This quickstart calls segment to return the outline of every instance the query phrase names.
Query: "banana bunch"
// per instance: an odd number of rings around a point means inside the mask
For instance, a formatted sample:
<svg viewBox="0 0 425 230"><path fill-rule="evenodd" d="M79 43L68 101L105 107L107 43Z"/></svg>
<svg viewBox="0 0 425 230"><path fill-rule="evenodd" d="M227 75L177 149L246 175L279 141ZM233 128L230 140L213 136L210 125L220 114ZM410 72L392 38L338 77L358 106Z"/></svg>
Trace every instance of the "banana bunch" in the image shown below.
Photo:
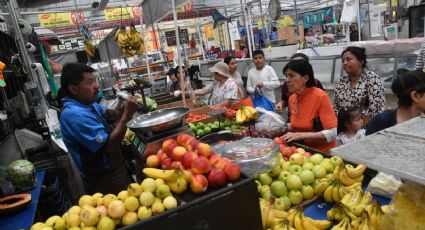
<svg viewBox="0 0 425 230"><path fill-rule="evenodd" d="M236 117L236 123L238 124L242 124L248 122L252 120L253 121L258 120L258 112L253 108L249 106L245 106L243 105L237 110Z"/></svg>
<svg viewBox="0 0 425 230"><path fill-rule="evenodd" d="M325 190L330 186L330 182L328 178L322 178L321 180L320 178L320 183L317 184L313 186L315 196L316 195L322 196Z"/></svg>
<svg viewBox="0 0 425 230"><path fill-rule="evenodd" d="M354 228L351 226L351 222L349 218L347 217L346 217L342 219L337 225L333 226L331 230L350 230Z"/></svg>
<svg viewBox="0 0 425 230"><path fill-rule="evenodd" d="M328 187L324 190L323 195L324 199L329 203L332 202L339 202L342 198L347 193L347 189L337 180L333 180Z"/></svg>
<svg viewBox="0 0 425 230"><path fill-rule="evenodd" d="M347 218L350 220L356 220L358 217L353 213L349 210L349 208L342 203L339 202L335 204L333 208L328 211L327 212L327 216L329 220L333 220L341 222L342 221Z"/></svg>
<svg viewBox="0 0 425 230"><path fill-rule="evenodd" d="M384 215L385 214L384 209L386 210L387 209L386 207L383 209L380 204L379 201L374 201L373 203L366 207L366 211L369 219L370 219L370 226L377 230L380 229L382 218Z"/></svg>
<svg viewBox="0 0 425 230"><path fill-rule="evenodd" d="M87 54L91 57L93 57L95 54L95 47L92 40L90 39L89 39L85 41L85 50Z"/></svg>
<svg viewBox="0 0 425 230"><path fill-rule="evenodd" d="M341 181L343 185L349 186L359 182L363 181L364 177L363 173L364 173L367 167L364 165L360 164L355 167L349 164L339 164L335 169L333 173L333 177Z"/></svg>
<svg viewBox="0 0 425 230"><path fill-rule="evenodd" d="M164 180L167 185L169 186L171 191L177 194L181 194L187 190L188 181L185 176L183 172L179 169L165 170L154 168L143 168L143 173L148 177L155 179L160 179Z"/></svg>
<svg viewBox="0 0 425 230"><path fill-rule="evenodd" d="M290 209L288 213L290 213L289 214L287 218L289 223L289 226L293 226L296 230L322 230L330 228L331 222L327 220L316 220L309 217L305 216L302 210L298 209Z"/></svg>
<svg viewBox="0 0 425 230"><path fill-rule="evenodd" d="M262 216L263 229L271 229L275 230L280 229L292 229L284 223L289 214L288 213L288 212L276 209L273 207L270 201L262 200L260 203L261 216ZM286 226L287 228L284 227Z"/></svg>
<svg viewBox="0 0 425 230"><path fill-rule="evenodd" d="M366 207L371 204L372 200L372 196L370 192L367 192L363 193L361 189L357 189L354 193L349 193L344 196L341 200L341 203L343 203L351 213L358 217L365 211Z"/></svg>
<svg viewBox="0 0 425 230"><path fill-rule="evenodd" d="M133 56L134 54L141 55L144 53L144 48L142 34L138 32L134 25L131 25L128 30L124 27L120 27L117 31L115 35L115 39L117 42L119 46L125 54L129 56Z"/></svg>

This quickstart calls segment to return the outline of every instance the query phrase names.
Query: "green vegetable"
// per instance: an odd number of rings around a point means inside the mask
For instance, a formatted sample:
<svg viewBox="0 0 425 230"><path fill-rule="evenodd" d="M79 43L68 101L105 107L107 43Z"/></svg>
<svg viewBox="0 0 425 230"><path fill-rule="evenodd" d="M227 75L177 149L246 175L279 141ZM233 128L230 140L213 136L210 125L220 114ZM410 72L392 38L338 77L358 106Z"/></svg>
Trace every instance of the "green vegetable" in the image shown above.
<svg viewBox="0 0 425 230"><path fill-rule="evenodd" d="M32 188L35 184L36 183L35 178L35 169L32 163L26 160L16 160L6 167L6 173L8 180L12 183L15 188L15 190L21 191L26 190Z"/></svg>

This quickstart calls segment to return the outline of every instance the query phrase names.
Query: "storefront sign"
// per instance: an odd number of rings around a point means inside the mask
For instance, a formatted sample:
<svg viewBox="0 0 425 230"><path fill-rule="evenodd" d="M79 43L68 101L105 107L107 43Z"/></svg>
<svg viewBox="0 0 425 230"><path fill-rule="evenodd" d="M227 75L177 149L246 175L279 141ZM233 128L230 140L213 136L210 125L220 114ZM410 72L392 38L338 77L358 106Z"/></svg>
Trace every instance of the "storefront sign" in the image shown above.
<svg viewBox="0 0 425 230"><path fill-rule="evenodd" d="M48 28L53 27L58 27L71 26L84 23L85 18L84 17L84 13L82 12L69 12L67 13L54 13L38 14L39 22L40 22L40 26Z"/></svg>
<svg viewBox="0 0 425 230"><path fill-rule="evenodd" d="M137 7L119 7L117 8L108 8L104 10L105 20L106 21L117 21L122 20L131 19L139 17L139 11Z"/></svg>
<svg viewBox="0 0 425 230"><path fill-rule="evenodd" d="M319 24L327 24L336 23L336 21L334 15L334 11L332 7L328 7L326 8L321 9L314 11L308 12L301 14L299 18L303 21L302 22L305 28L309 28Z"/></svg>

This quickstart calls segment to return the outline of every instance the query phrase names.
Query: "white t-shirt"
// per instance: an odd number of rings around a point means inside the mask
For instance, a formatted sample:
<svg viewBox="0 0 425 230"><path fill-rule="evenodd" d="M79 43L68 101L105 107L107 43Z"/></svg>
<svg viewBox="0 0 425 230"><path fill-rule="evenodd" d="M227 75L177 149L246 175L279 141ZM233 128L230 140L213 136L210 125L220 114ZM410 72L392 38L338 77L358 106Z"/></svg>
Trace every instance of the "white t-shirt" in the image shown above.
<svg viewBox="0 0 425 230"><path fill-rule="evenodd" d="M364 137L365 137L365 129L361 129L357 131L356 135L355 135L351 137L345 136L347 135L343 132L340 132L337 136L336 141L338 146L344 145L355 141L360 139Z"/></svg>
<svg viewBox="0 0 425 230"><path fill-rule="evenodd" d="M231 78L228 78L220 87L220 85L218 81L214 81L214 82L206 87L207 92L212 94L211 95L208 104L214 106L222 103L226 100L232 100L232 103L238 100L237 90L238 90L236 82Z"/></svg>
<svg viewBox="0 0 425 230"><path fill-rule="evenodd" d="M258 70L255 68L250 69L248 73L247 86L247 91L252 94L254 91L257 84L258 83L262 82L264 86L262 89L263 95L269 100L273 103L276 103L276 97L275 99L274 89L279 87L280 83L276 74L274 70L271 66L265 65L264 69Z"/></svg>

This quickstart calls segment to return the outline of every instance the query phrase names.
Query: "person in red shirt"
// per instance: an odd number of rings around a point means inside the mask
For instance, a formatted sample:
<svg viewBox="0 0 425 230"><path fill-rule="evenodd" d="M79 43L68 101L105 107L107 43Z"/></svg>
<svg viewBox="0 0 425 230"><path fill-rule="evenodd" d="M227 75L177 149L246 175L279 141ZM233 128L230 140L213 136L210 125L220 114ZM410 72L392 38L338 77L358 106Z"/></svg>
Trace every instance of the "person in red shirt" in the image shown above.
<svg viewBox="0 0 425 230"><path fill-rule="evenodd" d="M291 114L290 123L288 126L289 132L283 135L283 139L287 142L297 141L313 149L326 153L332 148L336 146L337 120L330 98L326 92L314 86L315 79L312 67L309 62L302 60L295 60L290 62L284 67L283 71L286 76L286 81L291 95L288 102L288 106Z"/></svg>
<svg viewBox="0 0 425 230"><path fill-rule="evenodd" d="M282 110L283 107L287 107L288 105L288 101L291 94L288 88L288 86L286 82L284 82L281 88L281 99L283 100L276 104L275 110L279 111ZM302 53L296 53L290 58L291 62L293 60L304 60L308 62L309 62L309 57L306 55ZM315 79L314 83L314 87L324 90L324 89L321 83L318 79Z"/></svg>

